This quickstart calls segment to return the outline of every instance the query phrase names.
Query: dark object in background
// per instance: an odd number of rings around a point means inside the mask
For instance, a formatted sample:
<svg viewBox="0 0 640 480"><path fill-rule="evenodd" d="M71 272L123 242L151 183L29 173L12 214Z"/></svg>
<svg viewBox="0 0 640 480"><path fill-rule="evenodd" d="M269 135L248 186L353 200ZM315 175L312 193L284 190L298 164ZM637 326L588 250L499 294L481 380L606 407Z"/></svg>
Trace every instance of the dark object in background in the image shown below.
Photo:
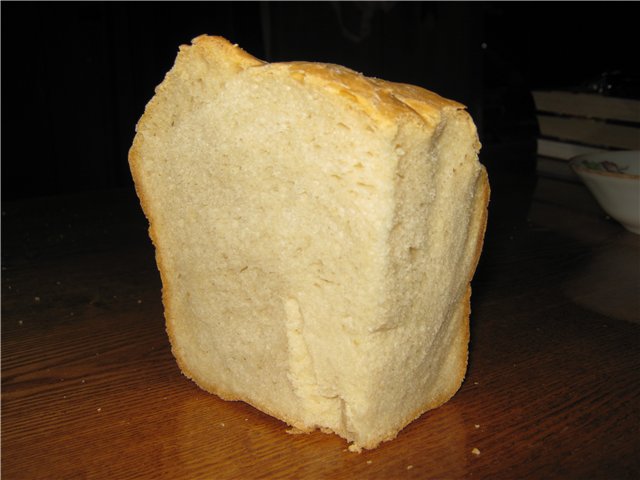
<svg viewBox="0 0 640 480"><path fill-rule="evenodd" d="M223 35L258 57L271 61L304 60L340 63L371 76L420 85L466 104L478 125L483 145L482 159L491 172L509 170L533 176L535 161L535 118L530 93L531 89L575 85L603 71L635 69L635 56L628 49L636 45L634 5L543 3L539 4L412 2L316 2L78 3L3 3L2 7L2 155L2 200L107 188L132 186L126 158L136 123L155 88L174 61L178 46L203 33ZM585 25L598 25L598 36L585 34Z"/></svg>
<svg viewBox="0 0 640 480"><path fill-rule="evenodd" d="M606 71L587 81L581 85L575 90L580 91L598 93L607 96L632 99L640 99L640 74L636 72L631 72L615 70L613 71Z"/></svg>

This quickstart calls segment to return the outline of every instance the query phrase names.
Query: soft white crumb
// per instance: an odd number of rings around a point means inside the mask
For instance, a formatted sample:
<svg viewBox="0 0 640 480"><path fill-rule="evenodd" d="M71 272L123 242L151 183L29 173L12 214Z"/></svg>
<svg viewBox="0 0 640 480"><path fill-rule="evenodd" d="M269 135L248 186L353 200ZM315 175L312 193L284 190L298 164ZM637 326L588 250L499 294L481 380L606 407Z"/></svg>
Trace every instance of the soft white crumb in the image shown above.
<svg viewBox="0 0 640 480"><path fill-rule="evenodd" d="M220 423L221 427L225 427L225 423L221 423L221 425Z"/></svg>
<svg viewBox="0 0 640 480"><path fill-rule="evenodd" d="M478 424L476 424L474 425L476 429L479 429L480 427L480 425Z"/></svg>
<svg viewBox="0 0 640 480"><path fill-rule="evenodd" d="M39 296L35 296L34 299L35 302L40 302L40 300L41 300Z"/></svg>
<svg viewBox="0 0 640 480"><path fill-rule="evenodd" d="M97 412L101 412L103 410L100 408L101 407L97 408Z"/></svg>
<svg viewBox="0 0 640 480"><path fill-rule="evenodd" d="M23 320L19 320L18 323L18 325L22 326L23 324Z"/></svg>
<svg viewBox="0 0 640 480"><path fill-rule="evenodd" d="M372 464L372 460L367 460L366 464L367 463L368 464Z"/></svg>
<svg viewBox="0 0 640 480"><path fill-rule="evenodd" d="M409 465L405 468L408 470L411 470L413 467L413 465Z"/></svg>
<svg viewBox="0 0 640 480"><path fill-rule="evenodd" d="M140 299L138 299L137 302L138 304L142 304L142 300Z"/></svg>
<svg viewBox="0 0 640 480"><path fill-rule="evenodd" d="M471 452L473 454L477 456L479 456L481 452L480 451L478 448L474 447Z"/></svg>

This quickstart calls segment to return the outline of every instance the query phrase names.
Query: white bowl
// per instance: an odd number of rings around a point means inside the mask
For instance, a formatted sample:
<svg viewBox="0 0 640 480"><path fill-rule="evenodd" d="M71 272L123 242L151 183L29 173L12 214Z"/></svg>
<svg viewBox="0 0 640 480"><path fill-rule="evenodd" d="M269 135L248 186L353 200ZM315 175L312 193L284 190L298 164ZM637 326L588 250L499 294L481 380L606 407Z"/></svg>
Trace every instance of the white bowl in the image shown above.
<svg viewBox="0 0 640 480"><path fill-rule="evenodd" d="M640 151L617 151L585 154L573 158L570 162L572 168L585 184L594 196L602 208L613 218L621 223L627 230L640 235Z"/></svg>

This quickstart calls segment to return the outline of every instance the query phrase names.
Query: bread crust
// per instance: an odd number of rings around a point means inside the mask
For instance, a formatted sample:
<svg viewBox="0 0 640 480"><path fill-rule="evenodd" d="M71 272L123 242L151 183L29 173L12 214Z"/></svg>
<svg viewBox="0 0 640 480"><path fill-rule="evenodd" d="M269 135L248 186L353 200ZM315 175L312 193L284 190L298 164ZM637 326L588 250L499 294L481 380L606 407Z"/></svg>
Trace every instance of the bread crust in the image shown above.
<svg viewBox="0 0 640 480"><path fill-rule="evenodd" d="M369 114L380 122L393 121L402 116L417 114L431 127L435 125L444 109L465 110L465 105L443 97L421 87L369 77L343 66L327 63L295 61L289 62L268 63L258 59L222 37L202 35L194 39L191 46L180 46L181 53L190 48L201 48L206 54L217 55L224 54L236 61L239 70L256 67L273 67L287 69L291 78L303 81L307 80L332 86L336 95L355 101Z"/></svg>
<svg viewBox="0 0 640 480"><path fill-rule="evenodd" d="M299 78L303 75L311 81L331 86L337 95L355 102L372 118L381 123L395 123L399 118L416 115L427 124L426 128L432 128L437 124L444 109L464 110L465 106L452 100L446 99L433 92L416 86L392 82L368 77L342 66L325 63L297 62L284 62L272 65L288 69L292 78Z"/></svg>
<svg viewBox="0 0 640 480"><path fill-rule="evenodd" d="M226 55L239 71L249 68L268 67L272 65L288 70L293 79L318 83L328 86L338 95L357 103L364 111L378 122L393 124L403 117L410 116L418 118L425 123L425 128L432 129L438 124L445 109L465 110L463 105L416 86L390 82L366 77L347 68L337 65L302 62L291 62L276 64L268 64L254 57L221 37L201 36L193 40L192 46L181 46L178 58L189 48L201 49L204 55ZM182 74L177 61L175 66L156 90L157 94L148 104L136 127L137 134L129 153L129 162L136 189L143 211L149 222L149 235L154 245L156 260L163 286L162 299L165 310L166 330L178 365L183 374L197 383L201 388L226 400L242 400L300 430L309 432L319 427L307 424L284 411L279 411L254 400L242 397L196 378L190 370L176 342L174 309L172 303L172 283L168 263L163 256L163 249L155 228L156 218L142 179L141 152L144 137L139 133L153 123L161 105L158 97L169 85L173 76ZM470 301L471 290L469 286L462 300L464 304L457 340L450 353L456 357L457 371L450 388L403 419L400 427L380 435L372 442L354 446L358 448L373 449L382 442L395 438L400 430L425 412L441 405L451 398L461 386L466 372L468 352ZM487 220L487 207L489 199L489 185L485 168L481 167L475 205L476 214L480 216L479 228L475 236L475 253L467 284L470 282L480 257Z"/></svg>

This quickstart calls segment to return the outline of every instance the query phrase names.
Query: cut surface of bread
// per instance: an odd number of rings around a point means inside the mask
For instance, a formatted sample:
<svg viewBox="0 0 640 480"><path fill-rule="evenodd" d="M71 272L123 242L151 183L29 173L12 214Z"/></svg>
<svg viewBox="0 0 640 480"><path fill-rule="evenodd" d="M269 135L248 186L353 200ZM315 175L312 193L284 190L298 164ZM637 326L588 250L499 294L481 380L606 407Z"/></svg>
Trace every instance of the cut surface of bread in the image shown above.
<svg viewBox="0 0 640 480"><path fill-rule="evenodd" d="M466 371L469 330L470 282L481 251L489 192L487 176L477 157L479 146L475 126L463 106L421 88L369 78L337 65L300 62L264 63L220 37L201 36L180 50L174 66L157 89L139 122L129 159L138 195L149 222L162 282L166 321L173 352L183 373L204 389L228 400L241 400L303 431L318 429L343 436L356 449L377 447L421 414L446 402L459 389Z"/></svg>

